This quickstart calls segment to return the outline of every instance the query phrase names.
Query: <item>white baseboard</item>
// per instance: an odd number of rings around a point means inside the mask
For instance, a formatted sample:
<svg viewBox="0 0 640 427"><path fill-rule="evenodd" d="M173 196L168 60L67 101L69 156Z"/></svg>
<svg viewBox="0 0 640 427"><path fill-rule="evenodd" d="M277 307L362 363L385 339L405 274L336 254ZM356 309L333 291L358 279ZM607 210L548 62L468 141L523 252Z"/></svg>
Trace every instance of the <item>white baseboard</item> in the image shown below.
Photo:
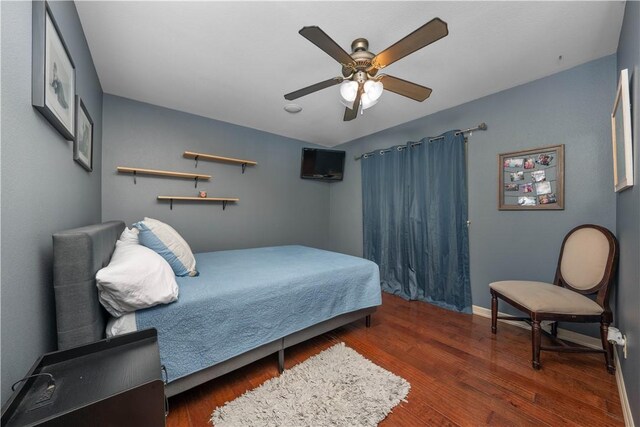
<svg viewBox="0 0 640 427"><path fill-rule="evenodd" d="M621 370L618 356L617 347L614 347L614 352L616 371L615 375L623 414L626 427L635 427ZM558 338L581 345L594 348L601 348L601 344L600 339L564 329L558 327ZM473 308L473 314L483 317L491 318L491 310L486 308L474 305ZM523 321L499 319L499 321L526 329L531 330L530 325ZM513 317L504 313L498 312L499 316ZM545 322L543 322L542 327L545 328Z"/></svg>
<svg viewBox="0 0 640 427"><path fill-rule="evenodd" d="M558 328L558 337L559 339L571 342L588 347L602 349L602 344L600 339L572 331L561 328Z"/></svg>
<svg viewBox="0 0 640 427"><path fill-rule="evenodd" d="M561 328L558 328L558 338L567 341L592 348L601 348L601 343L600 339L572 331ZM491 318L491 310L480 306L473 305L472 309L473 313L482 317ZM514 320L499 319L499 321L526 329L531 330L530 325L524 321ZM547 321L541 323L542 328L548 331L550 327ZM498 312L498 316L514 317L506 313Z"/></svg>
<svg viewBox="0 0 640 427"><path fill-rule="evenodd" d="M635 427L630 405L627 394L623 376L620 367L619 359L617 346L614 349L614 354L616 369L616 373L615 375L623 413L625 425L627 427Z"/></svg>

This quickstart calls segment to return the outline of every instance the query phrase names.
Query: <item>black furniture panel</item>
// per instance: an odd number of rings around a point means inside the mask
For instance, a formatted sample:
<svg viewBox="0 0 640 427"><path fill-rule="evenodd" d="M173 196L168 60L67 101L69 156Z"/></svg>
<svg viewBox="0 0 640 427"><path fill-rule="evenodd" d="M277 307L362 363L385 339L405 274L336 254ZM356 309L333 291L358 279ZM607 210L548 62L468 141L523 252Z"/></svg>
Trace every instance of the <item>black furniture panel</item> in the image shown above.
<svg viewBox="0 0 640 427"><path fill-rule="evenodd" d="M165 426L165 400L156 329L148 329L65 350L49 353L39 358L26 376L34 376L21 383L2 411L2 426Z"/></svg>

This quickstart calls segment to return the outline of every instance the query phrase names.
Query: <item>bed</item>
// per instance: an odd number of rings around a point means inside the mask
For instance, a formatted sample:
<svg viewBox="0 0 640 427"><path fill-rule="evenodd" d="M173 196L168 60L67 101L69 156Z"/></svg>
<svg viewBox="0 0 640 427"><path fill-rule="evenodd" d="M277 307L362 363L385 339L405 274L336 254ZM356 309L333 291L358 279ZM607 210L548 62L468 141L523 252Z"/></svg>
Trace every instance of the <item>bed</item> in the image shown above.
<svg viewBox="0 0 640 427"><path fill-rule="evenodd" d="M167 370L166 395L172 396L269 355L278 353L279 369L284 369L284 349L364 317L369 325L371 315L381 303L378 268L376 264L363 259L301 246L282 246L195 254L200 276L179 278L180 296L177 302L154 307L127 315L119 323L118 329L122 332L151 328L158 329L161 359ZM112 221L57 233L53 236L54 256L54 284L59 350L104 338L108 316L99 303L95 281L95 272L108 264L116 242L126 224L120 221Z"/></svg>

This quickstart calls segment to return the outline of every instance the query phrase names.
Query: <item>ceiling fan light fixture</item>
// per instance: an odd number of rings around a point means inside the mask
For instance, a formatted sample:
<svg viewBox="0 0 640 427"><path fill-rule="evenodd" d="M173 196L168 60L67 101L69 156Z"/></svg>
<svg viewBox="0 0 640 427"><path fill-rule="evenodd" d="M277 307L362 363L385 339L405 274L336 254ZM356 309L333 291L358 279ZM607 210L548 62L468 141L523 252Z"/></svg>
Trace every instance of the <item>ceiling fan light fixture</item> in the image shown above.
<svg viewBox="0 0 640 427"><path fill-rule="evenodd" d="M372 102L377 102L381 95L384 89L382 82L375 80L367 80L364 84L364 92Z"/></svg>
<svg viewBox="0 0 640 427"><path fill-rule="evenodd" d="M350 104L352 104L355 99L357 95L358 89L358 82L348 80L341 83L340 88L340 93L342 100Z"/></svg>
<svg viewBox="0 0 640 427"><path fill-rule="evenodd" d="M363 110L367 109L377 104L380 97L384 89L383 84L379 81L372 79L364 82L363 92L361 96L361 106ZM358 87L358 82L349 80L342 83L340 86L341 103L348 108L353 108L353 103L357 95Z"/></svg>
<svg viewBox="0 0 640 427"><path fill-rule="evenodd" d="M362 94L361 99L362 109L364 110L369 108L373 106L378 103L379 96L378 95L378 99L373 99L370 95L365 92L365 93Z"/></svg>

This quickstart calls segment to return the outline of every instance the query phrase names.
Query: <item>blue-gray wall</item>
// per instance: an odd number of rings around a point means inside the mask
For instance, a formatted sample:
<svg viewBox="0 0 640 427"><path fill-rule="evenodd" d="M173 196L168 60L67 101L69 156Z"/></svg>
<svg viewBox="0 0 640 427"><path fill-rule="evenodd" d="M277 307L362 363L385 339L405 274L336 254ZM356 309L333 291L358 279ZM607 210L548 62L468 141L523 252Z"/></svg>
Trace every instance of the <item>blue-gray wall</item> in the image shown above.
<svg viewBox="0 0 640 427"><path fill-rule="evenodd" d="M104 99L103 191L102 212L104 220L121 219L130 224L147 216L169 223L181 233L195 252L288 244L301 244L322 248L327 247L329 208L329 183L299 179L302 147L314 145L276 135L105 94ZM116 174L116 166L130 166L210 174L213 180L201 182L197 188L207 190L209 197L240 197L238 205L229 204L224 212L221 205L200 202L176 203L171 211L167 202L160 203L155 199L159 195L197 195L193 181L140 176L135 186L131 175ZM240 166L200 160L197 169L193 160L182 158L182 152L188 150L258 161L257 167L247 167L246 173L242 175Z"/></svg>
<svg viewBox="0 0 640 427"><path fill-rule="evenodd" d="M635 186L617 194L617 234L621 249L617 294L617 326L627 335L629 346L629 358L625 360L619 351L621 367L635 424L640 426L640 178L639 171L640 157L639 153L640 125L640 1L627 1L617 54L618 72L625 68L629 70L631 95Z"/></svg>
<svg viewBox="0 0 640 427"><path fill-rule="evenodd" d="M1 192L2 215L1 230L2 237L1 258L2 269L1 288L1 338L2 356L0 401L4 402L10 396L10 384L23 376L40 354L56 349L55 316L51 269L52 245L51 234L57 231L97 222L101 220L101 157L102 91L73 1L49 3L75 63L77 72L77 89L94 121L94 172L89 173L73 161L72 143L65 140L31 104L31 45L32 25L31 2L2 2L1 6L2 89L1 94L2 123Z"/></svg>
<svg viewBox="0 0 640 427"><path fill-rule="evenodd" d="M486 121L489 130L472 133L468 145L468 155L471 281L473 304L489 308L490 304L488 284L496 280L521 279L553 281L560 246L564 236L571 228L583 223L597 223L615 231L615 214L616 198L612 188L612 170L609 117L615 90L615 54L554 75L470 102L336 147L348 151L344 182L332 184L330 222L332 250L362 256L362 223L360 161L353 161L353 156L372 150L436 135L451 129L464 129ZM561 211L497 211L497 157L499 153L521 150L556 144L565 144L565 209ZM596 327L586 330L592 334L598 333ZM503 303L500 310L509 311ZM382 96L396 96L387 92Z"/></svg>
<svg viewBox="0 0 640 427"><path fill-rule="evenodd" d="M299 180L300 151L302 142L246 128L112 96L103 95L73 2L50 2L77 67L77 88L95 122L94 172L89 174L72 161L72 148L31 105L31 2L1 2L2 39L2 127L1 188L2 220L1 339L2 355L0 402L9 396L9 385L26 371L40 353L55 349L55 320L51 276L51 234L59 230L110 219L122 219L130 223L148 215L170 223L183 233L195 251L296 243L362 255L360 164L352 160L352 155L487 121L489 131L473 133L469 145L471 268L474 303L488 308L487 283L504 278L552 280L561 238L576 223L595 222L616 230L621 239L622 253L616 315L620 327L630 336L630 359L621 362L635 419L639 423L640 381L638 332L640 207L638 185L616 196L612 190L609 116L617 77L615 55L344 144L348 154L345 182L330 184ZM496 209L496 159L497 153L561 143L566 147L566 210L559 212L501 212ZM135 186L131 177L114 173L118 164L210 173L214 179L199 186L213 196L239 196L241 202L223 212L219 205L177 203L172 210L154 199L158 194L196 194L190 181L141 176ZM631 68L634 105L638 106L640 4L628 2L617 59L619 68ZM188 149L253 159L260 163L242 176L239 166L202 162L197 169L180 155ZM638 107L634 111L635 165L638 172Z"/></svg>

